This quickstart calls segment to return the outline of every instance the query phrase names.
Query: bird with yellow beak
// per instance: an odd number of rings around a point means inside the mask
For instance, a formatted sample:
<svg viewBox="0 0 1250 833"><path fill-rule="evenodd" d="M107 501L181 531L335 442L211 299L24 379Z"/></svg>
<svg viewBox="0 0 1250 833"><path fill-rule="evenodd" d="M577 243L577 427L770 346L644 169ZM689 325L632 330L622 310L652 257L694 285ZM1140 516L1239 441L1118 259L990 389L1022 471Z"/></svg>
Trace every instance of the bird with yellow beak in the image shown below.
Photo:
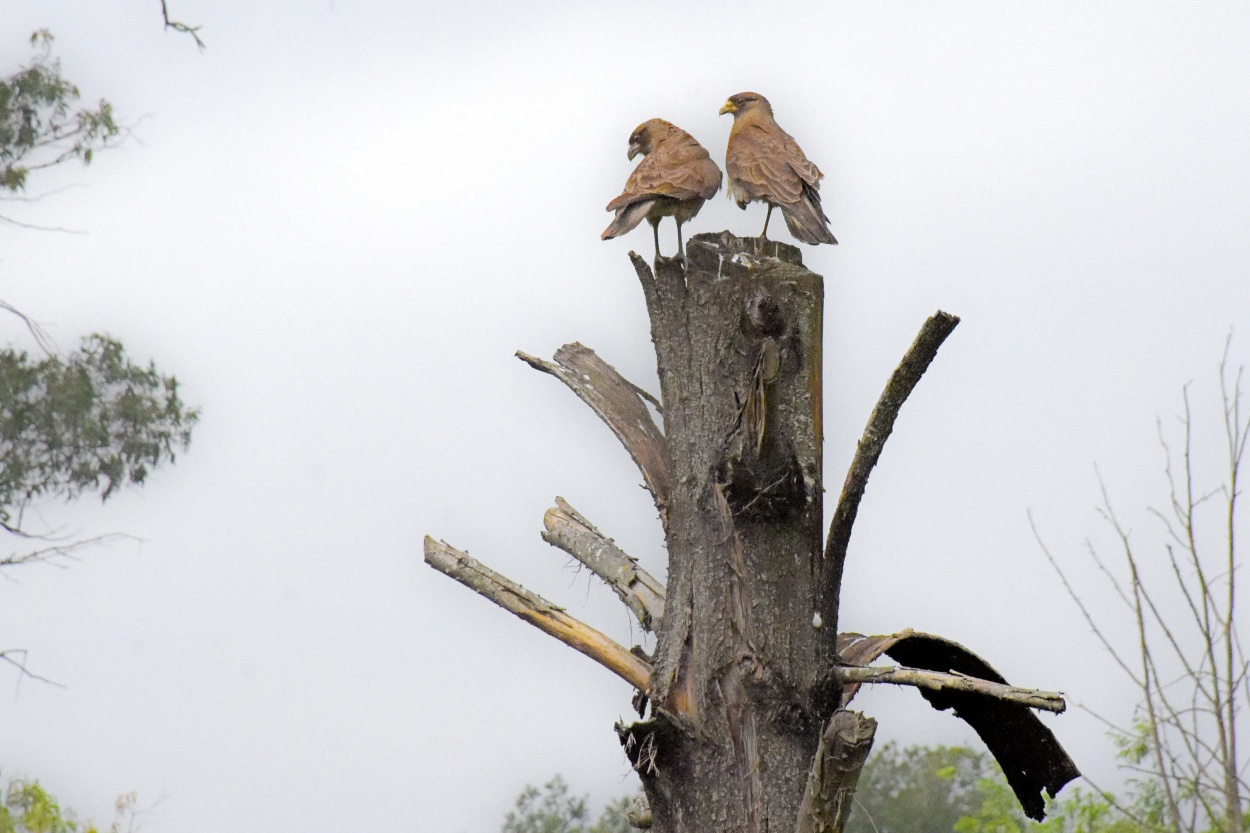
<svg viewBox="0 0 1250 833"><path fill-rule="evenodd" d="M765 238L773 207L780 207L791 234L800 241L813 245L821 243L837 244L837 240L828 228L829 220L822 209L818 187L823 175L815 164L809 161L795 140L776 123L769 101L757 92L743 92L730 97L719 113L734 115L726 156L726 168L729 178L729 194L744 211L750 202L763 201L769 206L761 238Z"/></svg>

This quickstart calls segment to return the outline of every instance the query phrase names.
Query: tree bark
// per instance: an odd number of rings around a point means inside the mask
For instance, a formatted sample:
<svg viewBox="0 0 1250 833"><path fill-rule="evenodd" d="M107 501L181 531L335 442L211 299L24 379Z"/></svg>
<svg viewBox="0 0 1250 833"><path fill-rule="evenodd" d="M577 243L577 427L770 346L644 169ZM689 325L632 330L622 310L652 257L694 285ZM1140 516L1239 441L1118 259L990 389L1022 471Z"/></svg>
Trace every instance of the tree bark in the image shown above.
<svg viewBox="0 0 1250 833"><path fill-rule="evenodd" d="M661 584L562 499L546 514L544 539L576 558L612 588L645 628L657 631L655 654L626 648L460 551L427 537L425 555L429 564L624 678L638 690L634 704L647 719L615 727L627 756L641 777L656 833L836 833L846 824L860 770L870 751L876 721L842 708L863 682L912 685L938 710L950 710L970 724L996 757L1028 816L1042 818L1044 799L1080 773L1032 709L1064 710L1061 695L1011 687L987 662L955 642L909 630L886 636L836 635L842 569L860 499L901 407L959 318L940 311L929 319L885 387L848 472L826 544L822 540L822 278L804 268L797 247L725 234L696 236L686 247L687 259L657 259L654 268L630 253L647 302L663 400L658 403L583 345L564 345L551 362L518 353L528 364L563 381L604 420L638 464L661 517L669 556L667 581ZM906 668L868 668L884 652ZM654 422L648 401L663 418L663 432Z"/></svg>
<svg viewBox="0 0 1250 833"><path fill-rule="evenodd" d="M822 557L821 412L822 278L804 268L796 247L724 235L698 235L686 245L688 261L659 260L655 271L633 256L647 301L658 364L672 480L665 521L669 564L664 620L659 631L651 693L655 719L624 733L624 743L649 752L636 760L652 808L655 831L742 831L746 833L793 830L822 728L837 704L835 631L814 620Z"/></svg>

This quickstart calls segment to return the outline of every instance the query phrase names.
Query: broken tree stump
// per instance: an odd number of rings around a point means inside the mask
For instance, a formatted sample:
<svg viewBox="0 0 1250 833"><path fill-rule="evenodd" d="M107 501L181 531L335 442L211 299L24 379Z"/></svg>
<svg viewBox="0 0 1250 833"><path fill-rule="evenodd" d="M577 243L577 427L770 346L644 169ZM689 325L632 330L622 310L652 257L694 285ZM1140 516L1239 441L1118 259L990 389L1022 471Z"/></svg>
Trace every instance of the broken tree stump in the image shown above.
<svg viewBox="0 0 1250 833"><path fill-rule="evenodd" d="M723 233L697 235L686 245L686 259L657 259L653 265L630 253L649 313L661 388L658 400L627 380L589 348L575 342L559 349L551 362L518 352L529 365L564 382L616 435L639 467L663 525L669 560L667 580L662 584L562 499L546 514L544 538L583 563L615 591L644 628L658 633L654 656L619 644L448 545L426 538L426 562L605 666L637 689L635 704L644 720L615 727L620 741L643 784L649 807L634 814L658 833L839 833L847 820L860 770L871 749L876 722L844 708L861 684L884 683L916 686L937 709L950 709L973 726L999 760L1028 815L1041 818L1044 791L1052 795L1079 772L1031 709L1064 711L1062 695L1013 687L973 652L939 637L907 631L885 637L838 636L839 587L859 503L903 404L959 318L940 311L926 322L873 409L826 535L823 526L822 403L823 278L806 269L795 246ZM869 666L884 653L909 667ZM647 403L663 417L661 431Z"/></svg>

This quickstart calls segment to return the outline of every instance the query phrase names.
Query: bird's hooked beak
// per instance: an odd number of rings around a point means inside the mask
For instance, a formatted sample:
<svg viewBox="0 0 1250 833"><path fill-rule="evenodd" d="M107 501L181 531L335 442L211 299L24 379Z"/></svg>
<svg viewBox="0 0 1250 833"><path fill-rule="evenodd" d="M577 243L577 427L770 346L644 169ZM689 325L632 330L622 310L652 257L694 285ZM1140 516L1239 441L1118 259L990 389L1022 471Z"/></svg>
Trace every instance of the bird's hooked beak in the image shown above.
<svg viewBox="0 0 1250 833"><path fill-rule="evenodd" d="M635 142L629 145L627 157L631 162L638 154L644 153L641 144L641 143Z"/></svg>
<svg viewBox="0 0 1250 833"><path fill-rule="evenodd" d="M729 114L737 114L739 108L731 101L727 101L719 112L720 115Z"/></svg>

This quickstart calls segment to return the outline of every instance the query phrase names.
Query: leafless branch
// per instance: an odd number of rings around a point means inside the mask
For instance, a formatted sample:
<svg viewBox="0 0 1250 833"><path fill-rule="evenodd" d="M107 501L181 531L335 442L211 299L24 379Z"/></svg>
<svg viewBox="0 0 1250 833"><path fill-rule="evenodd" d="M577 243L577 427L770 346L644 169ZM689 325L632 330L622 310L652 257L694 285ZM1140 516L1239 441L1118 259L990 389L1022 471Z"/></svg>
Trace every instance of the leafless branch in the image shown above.
<svg viewBox="0 0 1250 833"><path fill-rule="evenodd" d="M935 357L939 348L960 321L958 317L939 310L925 322L914 341L889 379L871 415L847 475L832 521L826 544L820 587L822 616L829 622L836 621L842 574L853 525L872 470L878 461L901 408Z"/></svg>
<svg viewBox="0 0 1250 833"><path fill-rule="evenodd" d="M1240 492L1240 467L1250 434L1250 424L1241 408L1243 369L1230 370L1228 342L1219 366L1224 440L1224 476L1214 489L1201 484L1200 460L1195 447L1196 419L1188 384L1182 388L1182 412L1177 419L1180 437L1174 448L1161 421L1156 421L1169 491L1164 510L1151 507L1146 511L1161 524L1163 559L1180 604L1169 604L1157 580L1147 576L1142 568L1154 561L1138 549L1112 506L1101 474L1098 479L1102 502L1097 511L1115 534L1126 579L1122 583L1091 546L1089 552L1122 601L1128 602L1134 628L1134 671L1122 654L1112 646L1033 528L1046 556L1104 647L1140 689L1141 708L1131 732L1115 727L1143 756L1125 763L1126 771L1145 777L1156 792L1168 828L1189 833L1211 829L1240 833L1244 828L1245 764L1238 749L1243 697L1250 696L1250 671L1235 624L1237 603L1236 519ZM1205 519L1213 510L1221 513L1220 532Z"/></svg>
<svg viewBox="0 0 1250 833"><path fill-rule="evenodd" d="M26 327L40 349L47 355L55 355L60 351L52 338L40 324L16 308L4 301L0 301L0 310L5 311L19 318Z"/></svg>
<svg viewBox="0 0 1250 833"><path fill-rule="evenodd" d="M884 683L910 686L932 690L954 690L974 693L1040 710L1063 713L1067 706L1062 694L1024 688L983 680L963 674L940 672L914 668L873 666L869 667L841 666L838 671L845 683Z"/></svg>
<svg viewBox="0 0 1250 833"><path fill-rule="evenodd" d="M203 27L199 26L190 26L184 23L170 19L167 0L160 0L165 28L191 35L200 51L205 51L206 45L197 32Z"/></svg>
<svg viewBox="0 0 1250 833"><path fill-rule="evenodd" d="M0 652L0 660L16 668L20 679L27 678L60 688L65 687L61 684L32 672L26 666L28 652L24 649L7 649Z"/></svg>
<svg viewBox="0 0 1250 833"><path fill-rule="evenodd" d="M0 222L31 230L59 232L61 233L77 235L85 235L87 232L83 230L54 226L47 226L23 222L0 214Z"/></svg>
<svg viewBox="0 0 1250 833"><path fill-rule="evenodd" d="M651 665L610 638L567 614L559 607L495 572L463 552L426 536L424 548L426 563L562 642L591 658L644 693L650 689Z"/></svg>
<svg viewBox="0 0 1250 833"><path fill-rule="evenodd" d="M662 519L666 517L666 506L672 486L671 466L664 434L656 425L636 386L629 382L589 348L575 342L558 348L551 363L519 351L516 356L531 366L562 381L604 421L625 447L638 466L660 512Z"/></svg>
<svg viewBox="0 0 1250 833"><path fill-rule="evenodd" d="M545 532L541 534L544 540L571 555L612 588L636 617L645 630L655 632L658 628L663 616L665 593L663 585L639 565L637 560L625 553L562 498L556 497L557 506L548 510L544 517Z"/></svg>
<svg viewBox="0 0 1250 833"><path fill-rule="evenodd" d="M120 540L138 541L136 537L120 533L110 533L89 538L56 543L37 549L24 552L16 552L0 557L0 568L40 563L59 565L61 561L78 559L77 552L85 547L109 543ZM39 536L22 535L26 538L39 540Z"/></svg>

